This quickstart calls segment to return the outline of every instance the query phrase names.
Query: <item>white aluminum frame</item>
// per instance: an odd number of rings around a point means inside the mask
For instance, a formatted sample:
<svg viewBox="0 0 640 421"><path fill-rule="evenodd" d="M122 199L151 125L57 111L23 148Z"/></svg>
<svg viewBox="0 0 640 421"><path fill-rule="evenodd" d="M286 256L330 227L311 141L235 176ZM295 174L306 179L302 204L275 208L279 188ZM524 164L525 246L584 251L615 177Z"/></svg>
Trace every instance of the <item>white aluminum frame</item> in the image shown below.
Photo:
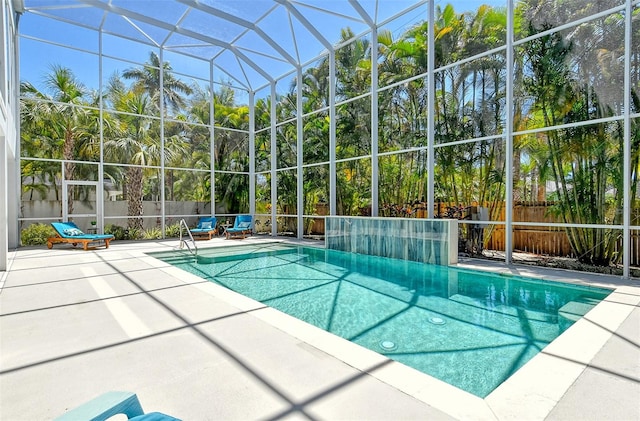
<svg viewBox="0 0 640 421"><path fill-rule="evenodd" d="M81 4L121 15L126 19L133 19L231 51L240 60L267 80L268 84L254 89L238 77L226 74L247 89L249 97L250 120L249 131L249 197L251 214L255 214L256 180L255 157L255 93L266 86L271 88L271 124L269 128L271 140L271 167L268 172L271 177L271 235L277 235L277 199L278 173L276 152L277 126L295 121L297 136L297 153L295 170L297 175L296 197L298 238L304 235L304 167L329 164L329 215L337 215L337 187L336 172L338 163L361 159L371 159L371 216L378 216L378 160L382 156L424 149L430 158L427 163L427 216L433 218L435 201L434 184L435 152L437 148L491 139L505 142L506 162L513 162L513 144L514 136L610 121L623 121L624 133L623 182L623 225L589 224L551 224L560 227L612 228L621 230L623 238L623 277L630 277L631 245L631 230L640 228L631 224L631 119L639 117L630 113L632 13L640 3L636 0L627 0L621 5L555 27L527 38L514 40L514 20L515 0L505 0L507 11L507 37L505 45L435 69L435 1L422 0L382 22L376 23L376 17L371 17L357 0L348 0L361 19L348 17L369 26L367 31L340 45L334 45L306 18L296 2L289 0L275 0L275 7L284 7L327 51L306 63L311 63L328 54L329 66L329 105L323 109L329 112L329 162L306 164L303 160L304 136L302 106L302 88L304 63L299 62L299 47L295 41L296 55L289 53L255 23L195 0L175 0L189 7L229 21L255 33L281 56L268 56L289 64L295 69L281 77L276 78L252 60L231 42L226 42L182 28L179 24L174 25L97 0L78 0ZM428 55L427 72L395 84L426 77L428 97L427 126L435 127L435 73L482 57L501 52L506 55L506 111L505 132L481 139L460 139L450 143L435 145L435 131L428 130L426 147L379 153L378 148L378 94L392 86L379 87L377 70L378 50L377 38L378 28L423 5L427 5L428 35ZM513 124L514 58L516 47L539 37L567 29L616 12L625 13L624 111L622 115L558 126L516 131ZM338 106L368 96L371 104L371 150L369 154L337 160L336 155L336 110ZM336 102L336 49L364 36L371 36L371 84L369 92ZM513 166L506 165L505 221L480 222L489 225L504 225L506 246L505 263L512 264L513 226L545 226L549 224L513 220ZM297 81L297 115L285 122L276 122L277 83L292 75ZM209 87L212 94L210 105L210 138L211 214L216 212L215 158L214 83L216 57L210 58ZM163 150L160 166L163 231L166 217L164 183L165 159ZM101 121L99 174L98 187L103 184L104 155L102 122ZM98 51L99 59L99 87L103 85L103 37L100 33ZM160 79L162 84L165 41L159 44L140 30L160 51ZM103 214L104 198L103 188L97 188L97 214ZM164 103L161 97L159 118L161 130L165 124ZM346 16L310 5L309 7L342 17ZM98 110L102 116L106 111L101 97ZM19 157L15 175L7 178L19 180ZM159 142L164 147L164 129ZM18 45L18 35L13 44ZM322 110L314 110L309 115Z"/></svg>

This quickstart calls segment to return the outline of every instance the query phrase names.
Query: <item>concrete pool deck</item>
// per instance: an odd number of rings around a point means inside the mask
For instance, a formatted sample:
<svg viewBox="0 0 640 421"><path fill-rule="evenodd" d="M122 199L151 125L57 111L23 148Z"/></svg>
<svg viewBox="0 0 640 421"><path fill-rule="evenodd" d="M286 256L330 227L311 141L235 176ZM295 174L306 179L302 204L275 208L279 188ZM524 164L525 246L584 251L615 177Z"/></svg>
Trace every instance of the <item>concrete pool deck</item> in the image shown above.
<svg viewBox="0 0 640 421"><path fill-rule="evenodd" d="M177 240L139 242L113 242L110 248L86 252L65 246L21 248L13 253L9 272L0 272L0 419L5 420L49 420L109 390L135 391L146 411L160 411L185 420L320 419L343 420L460 419L513 420L640 420L640 282L606 276L504 264L468 259L459 266L487 270L615 288L615 292L483 400L363 348L147 256L145 252L175 249ZM216 239L197 243L200 248L275 241L270 237L255 237L242 240Z"/></svg>

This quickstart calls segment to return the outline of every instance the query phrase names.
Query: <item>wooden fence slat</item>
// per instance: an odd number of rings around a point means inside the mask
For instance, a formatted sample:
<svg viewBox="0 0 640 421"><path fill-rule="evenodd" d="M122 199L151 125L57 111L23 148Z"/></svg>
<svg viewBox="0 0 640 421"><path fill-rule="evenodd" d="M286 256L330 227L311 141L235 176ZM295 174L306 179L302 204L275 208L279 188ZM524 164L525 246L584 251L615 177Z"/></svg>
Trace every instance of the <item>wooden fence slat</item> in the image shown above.
<svg viewBox="0 0 640 421"><path fill-rule="evenodd" d="M513 250L537 254L562 257L575 257L565 230L561 227L521 226L513 226ZM513 213L513 220L517 222L552 223L562 222L549 212L549 208L556 203L543 201L544 202L518 202L514 204ZM503 226L495 226L492 231L487 243L486 249L505 251L505 230ZM640 266L640 231L632 231L630 244L631 266ZM505 206L501 203L497 221L505 221ZM636 223L640 220L640 209L635 209L631 219ZM622 252L622 238L616 243L616 251ZM444 209L451 204L440 203L440 208Z"/></svg>

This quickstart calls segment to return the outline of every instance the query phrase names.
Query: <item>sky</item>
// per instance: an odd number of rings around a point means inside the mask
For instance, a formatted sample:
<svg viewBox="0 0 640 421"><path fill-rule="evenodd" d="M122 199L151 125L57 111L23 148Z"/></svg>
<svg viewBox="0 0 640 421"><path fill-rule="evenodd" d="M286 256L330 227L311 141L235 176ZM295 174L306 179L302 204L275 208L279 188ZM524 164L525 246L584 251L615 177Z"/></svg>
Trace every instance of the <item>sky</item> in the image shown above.
<svg viewBox="0 0 640 421"><path fill-rule="evenodd" d="M43 78L50 73L52 65L61 65L71 68L76 76L88 87L97 89L99 85L99 68L97 55L88 52L98 52L99 38L95 31L26 13L20 20L20 32L28 37L21 39L21 80L28 80L40 88ZM305 63L319 54L325 47L295 19L290 19L281 6L278 13L271 14L258 23L259 27L295 59ZM318 28L331 44L339 40L341 27L350 26L356 34L365 32L367 28L365 24L343 16L356 14L346 0L301 0L307 7L299 7L311 24ZM105 35L102 44L103 52L107 55L122 57L125 61L106 58L103 65L103 81L107 80L115 71L136 67L147 61L151 49L149 45L125 41L115 36ZM290 64L266 56L278 56L278 52L258 36L248 35L238 42L241 53L256 63L259 68L276 77L283 74L292 68ZM241 66L230 51L217 56L216 63L227 69L232 76L214 69L214 82L230 81L237 86L243 85L255 89L268 83L258 71L248 66ZM209 74L209 62L169 52L165 56L176 74L189 75L180 77L206 87ZM423 5L382 27L391 30L396 37L413 24L426 19L427 6ZM192 54L210 57L224 50L219 47L194 45L192 40L182 40L180 36L173 36L168 45ZM415 2L411 0L380 0L378 7L379 20L387 19ZM182 6L170 0L155 0L166 4L158 11L149 12L154 18L175 20ZM107 29L134 36L140 36L132 25L118 17L111 17L103 23ZM476 10L480 3L474 0L455 0L447 2L437 0L435 5L443 7L448 3L452 3L456 11ZM238 30L238 26L230 25L228 29L222 27L223 21L216 26L207 18L207 23L216 37L234 36ZM72 18L84 22L101 22L102 12L80 12L76 9L70 12ZM199 11L202 15L202 20L193 12L189 14L194 19L181 21L181 27L196 31L206 15ZM142 30L161 41L164 33L141 22L133 22ZM226 5L264 5L253 0L238 0L215 5L222 7ZM361 0L362 7L371 14L375 13L375 2L371 0ZM48 39L59 45L69 45L78 50L48 45L28 38ZM338 17L316 11L320 7L335 9ZM503 7L506 0L490 0L482 3ZM120 2L126 7L134 7L130 0L113 0L116 5ZM216 2L221 0L208 0L202 3ZM240 16L248 20L254 16ZM28 8L31 0L25 0Z"/></svg>

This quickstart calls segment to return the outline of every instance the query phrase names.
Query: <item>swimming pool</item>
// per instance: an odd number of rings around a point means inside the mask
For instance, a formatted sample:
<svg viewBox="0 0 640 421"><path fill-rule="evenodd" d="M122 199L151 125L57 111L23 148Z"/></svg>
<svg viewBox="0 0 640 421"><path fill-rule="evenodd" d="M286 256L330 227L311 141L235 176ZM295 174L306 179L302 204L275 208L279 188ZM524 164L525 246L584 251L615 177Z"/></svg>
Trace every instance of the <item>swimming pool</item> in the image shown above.
<svg viewBox="0 0 640 421"><path fill-rule="evenodd" d="M446 382L480 397L486 396L589 310L609 294L612 290L521 278L393 259L276 243L201 250L196 264L192 256L179 252L152 253L152 256L228 288Z"/></svg>

